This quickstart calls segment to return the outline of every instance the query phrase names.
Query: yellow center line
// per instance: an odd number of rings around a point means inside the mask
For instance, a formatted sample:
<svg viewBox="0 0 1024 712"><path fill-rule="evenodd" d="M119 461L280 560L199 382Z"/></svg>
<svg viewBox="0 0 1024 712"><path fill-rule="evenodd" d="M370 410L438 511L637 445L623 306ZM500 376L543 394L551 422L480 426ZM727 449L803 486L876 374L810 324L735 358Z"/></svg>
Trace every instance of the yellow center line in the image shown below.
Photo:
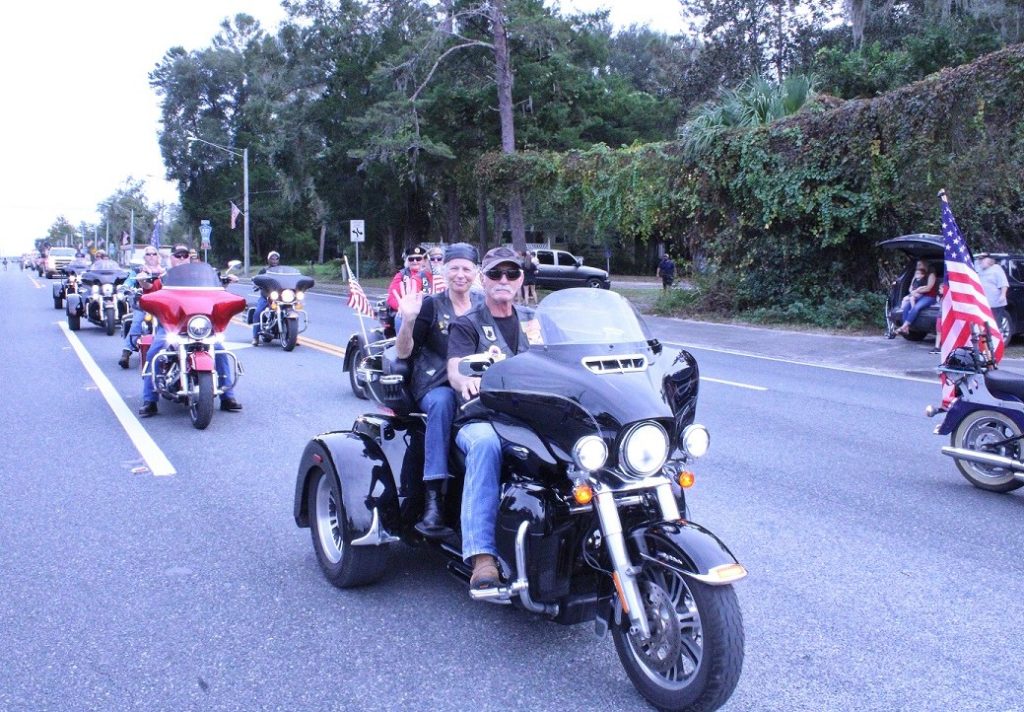
<svg viewBox="0 0 1024 712"><path fill-rule="evenodd" d="M29 278L37 289L41 289L42 285L38 282L36 278L32 277Z"/></svg>
<svg viewBox="0 0 1024 712"><path fill-rule="evenodd" d="M346 352L344 347L310 338L310 337L299 336L297 340L298 343L323 352L343 358ZM242 326L248 327L252 326L237 318L233 318L232 323Z"/></svg>

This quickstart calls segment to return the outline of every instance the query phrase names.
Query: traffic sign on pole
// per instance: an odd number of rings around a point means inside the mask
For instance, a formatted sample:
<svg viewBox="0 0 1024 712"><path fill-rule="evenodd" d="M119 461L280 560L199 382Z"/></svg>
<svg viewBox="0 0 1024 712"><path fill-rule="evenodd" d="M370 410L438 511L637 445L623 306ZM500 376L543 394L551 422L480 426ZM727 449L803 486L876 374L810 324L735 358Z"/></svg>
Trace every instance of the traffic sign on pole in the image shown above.
<svg viewBox="0 0 1024 712"><path fill-rule="evenodd" d="M364 220L350 220L350 241L353 243L358 243L365 242L365 225Z"/></svg>

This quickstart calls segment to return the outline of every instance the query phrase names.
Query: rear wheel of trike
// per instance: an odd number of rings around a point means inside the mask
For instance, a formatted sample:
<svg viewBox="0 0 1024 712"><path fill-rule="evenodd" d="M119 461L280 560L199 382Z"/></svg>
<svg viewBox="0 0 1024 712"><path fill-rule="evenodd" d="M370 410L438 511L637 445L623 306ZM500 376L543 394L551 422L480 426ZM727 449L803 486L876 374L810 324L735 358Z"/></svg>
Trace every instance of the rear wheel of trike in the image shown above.
<svg viewBox="0 0 1024 712"><path fill-rule="evenodd" d="M191 421L194 427L201 430L206 428L212 420L214 406L213 375L208 370L194 373L195 380L198 386L198 393L192 397L189 404Z"/></svg>
<svg viewBox="0 0 1024 712"><path fill-rule="evenodd" d="M318 562L326 578L334 585L340 588L347 588L373 583L384 574L387 561L387 550L382 546L351 546L351 534L347 530L347 518L337 478L329 471L318 470L313 474L309 485L307 501L312 541Z"/></svg>
<svg viewBox="0 0 1024 712"><path fill-rule="evenodd" d="M360 382L357 377L357 370L360 363L366 355L365 348L361 340L346 355L351 390L358 399L369 400L369 394L366 385Z"/></svg>
<svg viewBox="0 0 1024 712"><path fill-rule="evenodd" d="M664 710L716 710L728 700L738 683L744 659L744 635L741 611L733 586L710 586L654 563L648 561L638 579L652 634L650 639L641 641L639 633L631 633L628 619L624 614L622 624L612 628L614 642L620 661L637 690L652 704ZM661 539L649 539L649 552L653 557L660 550L678 561L687 557L673 544Z"/></svg>

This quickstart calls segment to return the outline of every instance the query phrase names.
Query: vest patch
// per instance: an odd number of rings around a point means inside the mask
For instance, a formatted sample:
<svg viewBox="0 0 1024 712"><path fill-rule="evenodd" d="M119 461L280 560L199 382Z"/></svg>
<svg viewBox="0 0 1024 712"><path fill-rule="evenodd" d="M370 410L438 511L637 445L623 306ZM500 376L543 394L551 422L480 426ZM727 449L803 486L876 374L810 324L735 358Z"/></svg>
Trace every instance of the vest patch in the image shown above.
<svg viewBox="0 0 1024 712"><path fill-rule="evenodd" d="M484 335L488 340L492 341L496 341L497 336L493 328L489 325L482 325L482 330Z"/></svg>

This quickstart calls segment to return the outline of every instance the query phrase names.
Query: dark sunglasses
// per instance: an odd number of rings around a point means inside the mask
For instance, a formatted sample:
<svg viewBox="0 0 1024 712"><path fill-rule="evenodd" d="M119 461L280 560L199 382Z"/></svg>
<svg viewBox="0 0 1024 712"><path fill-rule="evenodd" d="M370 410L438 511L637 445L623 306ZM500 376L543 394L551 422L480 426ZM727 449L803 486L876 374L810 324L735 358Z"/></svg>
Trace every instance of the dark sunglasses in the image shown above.
<svg viewBox="0 0 1024 712"><path fill-rule="evenodd" d="M423 256L408 256L410 257L406 257L407 261L413 261L418 262L423 260Z"/></svg>
<svg viewBox="0 0 1024 712"><path fill-rule="evenodd" d="M145 252L144 255L147 256L156 256L159 254L155 252Z"/></svg>
<svg viewBox="0 0 1024 712"><path fill-rule="evenodd" d="M175 252L174 251L173 256L180 259L185 258L187 258L191 255L186 251L184 252Z"/></svg>
<svg viewBox="0 0 1024 712"><path fill-rule="evenodd" d="M522 275L522 270L517 267L512 267L510 268L496 268L488 270L484 273L486 277L494 281L498 281L504 276L510 281L514 281Z"/></svg>
<svg viewBox="0 0 1024 712"><path fill-rule="evenodd" d="M443 256L430 256L430 261L436 262L440 262L444 260Z"/></svg>

